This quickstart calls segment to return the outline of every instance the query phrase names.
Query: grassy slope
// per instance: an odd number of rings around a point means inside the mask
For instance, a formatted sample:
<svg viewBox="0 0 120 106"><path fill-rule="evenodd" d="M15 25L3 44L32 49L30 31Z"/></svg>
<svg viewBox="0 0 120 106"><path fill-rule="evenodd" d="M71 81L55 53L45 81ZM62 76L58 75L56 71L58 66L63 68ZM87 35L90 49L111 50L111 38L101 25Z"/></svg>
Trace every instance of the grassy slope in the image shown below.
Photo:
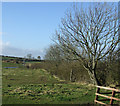
<svg viewBox="0 0 120 106"><path fill-rule="evenodd" d="M94 100L94 97L95 89L93 86L82 84L84 85L80 84L66 83L67 82L62 83L63 81L61 82L52 76L44 70L40 69L34 70L21 68L15 69L4 69L4 67L2 71L3 73L3 79L2 77L3 85L3 91L2 89L3 97L3 104L85 104L89 103L92 104ZM4 65L5 67L5 64Z"/></svg>

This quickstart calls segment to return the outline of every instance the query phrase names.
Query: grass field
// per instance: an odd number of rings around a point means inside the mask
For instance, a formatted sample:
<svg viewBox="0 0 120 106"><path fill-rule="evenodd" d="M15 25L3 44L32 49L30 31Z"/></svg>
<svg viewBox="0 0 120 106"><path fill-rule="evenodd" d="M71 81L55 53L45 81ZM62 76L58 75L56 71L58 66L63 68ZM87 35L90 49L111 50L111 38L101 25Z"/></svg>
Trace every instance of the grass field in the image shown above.
<svg viewBox="0 0 120 106"><path fill-rule="evenodd" d="M11 63L9 62L10 63L2 62L2 67L4 70L4 67L15 67L24 68L22 64Z"/></svg>
<svg viewBox="0 0 120 106"><path fill-rule="evenodd" d="M60 78L57 78L49 74L46 70L42 69L29 69L21 67L22 68L10 69L2 69L2 83L3 81L2 87L3 85L2 91L3 97L2 95L2 100L3 104L94 104L95 92L95 87L91 85L84 84L72 83L61 80L58 79ZM8 66L11 65L10 63ZM5 64L4 65L5 67Z"/></svg>
<svg viewBox="0 0 120 106"><path fill-rule="evenodd" d="M2 92L3 94L3 104L80 104L93 103L94 97L95 87L86 85L69 83L68 82L62 81L55 77L50 75L48 72L42 69L38 69L34 70L21 68L11 69L5 69L3 68L2 72L3 72L2 76L3 86ZM11 64L7 65L9 66L10 65L11 67ZM5 67L5 64L4 65Z"/></svg>

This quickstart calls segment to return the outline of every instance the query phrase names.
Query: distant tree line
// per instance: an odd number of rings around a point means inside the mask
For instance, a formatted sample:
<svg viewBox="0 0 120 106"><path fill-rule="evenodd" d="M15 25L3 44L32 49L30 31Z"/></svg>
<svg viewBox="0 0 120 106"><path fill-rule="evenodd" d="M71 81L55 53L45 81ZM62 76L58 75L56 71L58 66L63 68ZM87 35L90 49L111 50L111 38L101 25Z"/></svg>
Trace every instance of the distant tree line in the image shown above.
<svg viewBox="0 0 120 106"><path fill-rule="evenodd" d="M27 56L23 58L21 57L7 56L1 55L3 63L4 62L10 62L17 63L30 62L38 62L42 61L40 56L38 56L36 60L34 57L33 59L32 54L28 54Z"/></svg>

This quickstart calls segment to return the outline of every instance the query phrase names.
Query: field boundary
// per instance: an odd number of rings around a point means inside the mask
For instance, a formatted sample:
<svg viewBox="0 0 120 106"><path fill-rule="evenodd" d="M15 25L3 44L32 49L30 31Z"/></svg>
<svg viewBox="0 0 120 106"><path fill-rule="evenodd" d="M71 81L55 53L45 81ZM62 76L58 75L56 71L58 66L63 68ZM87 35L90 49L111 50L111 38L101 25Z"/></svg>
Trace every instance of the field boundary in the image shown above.
<svg viewBox="0 0 120 106"><path fill-rule="evenodd" d="M118 89L106 87L100 86L96 86L97 89L95 94L96 96L94 102L97 103L104 105L109 105L103 102L100 101L106 101L110 100L109 104L112 105L113 105L113 100L120 101L120 99L115 97L115 94L120 93L120 90ZM108 92L100 93L100 89L109 90L113 92ZM109 98L107 99L98 100L98 96L104 97L105 98ZM103 95L104 94L111 94L111 96Z"/></svg>

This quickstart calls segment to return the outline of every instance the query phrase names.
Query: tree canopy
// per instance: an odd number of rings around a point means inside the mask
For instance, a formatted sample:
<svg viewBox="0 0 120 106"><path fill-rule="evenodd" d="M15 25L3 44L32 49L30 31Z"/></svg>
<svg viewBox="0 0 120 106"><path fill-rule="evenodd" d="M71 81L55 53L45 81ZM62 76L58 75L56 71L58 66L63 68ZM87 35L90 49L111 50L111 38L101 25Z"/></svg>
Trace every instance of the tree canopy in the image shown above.
<svg viewBox="0 0 120 106"><path fill-rule="evenodd" d="M88 72L90 76L90 77L94 84L100 85L100 84L96 76L96 69L98 61L104 58L114 51L118 45L119 41L118 36L118 29L119 31L118 24L118 12L117 7L115 4L107 3L94 3L94 5L93 6L89 6L87 9L85 9L81 6L80 8L76 3L73 7L72 10L68 11L65 16L61 21L61 25L59 29L59 30L56 31L57 43L61 48L65 55L66 54L70 54L75 59L80 61L84 67Z"/></svg>

